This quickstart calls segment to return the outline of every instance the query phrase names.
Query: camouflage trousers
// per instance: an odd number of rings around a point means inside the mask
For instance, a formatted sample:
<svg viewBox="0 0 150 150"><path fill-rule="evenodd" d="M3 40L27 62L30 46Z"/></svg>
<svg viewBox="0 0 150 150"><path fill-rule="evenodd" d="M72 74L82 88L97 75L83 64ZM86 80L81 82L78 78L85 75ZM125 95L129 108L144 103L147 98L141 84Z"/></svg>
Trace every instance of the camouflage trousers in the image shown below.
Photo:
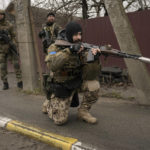
<svg viewBox="0 0 150 150"><path fill-rule="evenodd" d="M9 62L13 63L14 69L16 75L17 81L18 82L22 81L22 76L20 67L19 62L19 58L17 56L7 53L0 53L0 67L1 79L3 82L7 82L7 73L8 75L7 68L7 61L11 61Z"/></svg>
<svg viewBox="0 0 150 150"><path fill-rule="evenodd" d="M56 97L54 96L56 95L52 95L50 100L48 104L47 105L47 110L49 118L53 120L55 124L60 125L64 124L68 119L70 105L75 91L73 91L72 95L69 97L64 99ZM99 82L97 80L93 80L91 81L84 81L82 87L83 96L83 100L82 101L79 109L87 110L89 111L91 107L98 99L98 95L100 87Z"/></svg>

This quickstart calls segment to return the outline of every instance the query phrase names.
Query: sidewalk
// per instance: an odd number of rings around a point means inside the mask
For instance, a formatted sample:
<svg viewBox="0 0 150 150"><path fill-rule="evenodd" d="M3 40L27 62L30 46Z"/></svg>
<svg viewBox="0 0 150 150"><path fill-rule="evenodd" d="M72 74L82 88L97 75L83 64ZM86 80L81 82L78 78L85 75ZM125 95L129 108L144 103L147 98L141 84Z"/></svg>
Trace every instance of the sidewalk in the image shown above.
<svg viewBox="0 0 150 150"><path fill-rule="evenodd" d="M150 146L150 108L148 107L139 106L133 101L123 100L119 99L103 98L100 97L96 105L93 106L91 113L95 115L99 119L99 123L95 125L90 125L77 119L77 108L71 108L70 111L69 120L67 124L63 126L58 126L54 125L52 121L48 117L48 116L41 113L41 106L45 98L43 96L39 96L27 95L18 91L16 87L13 75L10 80L10 90L6 91L0 91L0 116L8 117L15 120L18 120L43 129L53 133L61 135L67 137L75 138L90 146L98 149L99 150L149 150ZM0 86L1 89L1 83Z"/></svg>

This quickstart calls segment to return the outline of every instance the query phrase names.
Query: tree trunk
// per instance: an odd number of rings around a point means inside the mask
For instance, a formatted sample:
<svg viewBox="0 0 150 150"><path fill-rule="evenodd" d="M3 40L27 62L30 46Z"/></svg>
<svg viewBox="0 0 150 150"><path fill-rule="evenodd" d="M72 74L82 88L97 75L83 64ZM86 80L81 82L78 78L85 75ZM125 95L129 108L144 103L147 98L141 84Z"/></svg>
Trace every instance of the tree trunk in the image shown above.
<svg viewBox="0 0 150 150"><path fill-rule="evenodd" d="M118 41L120 47L122 51L127 53L134 54L141 54L140 51L140 49L137 42L133 32L128 18L126 14L122 5L122 1L118 0L105 0L105 5L109 15L110 19L112 25ZM126 58L125 62L127 67L133 83L137 91L137 95L138 95L137 99L140 104L149 105L150 105L150 76L145 64L138 61L132 60L127 60Z"/></svg>
<svg viewBox="0 0 150 150"><path fill-rule="evenodd" d="M83 19L88 19L88 14L87 11L88 13L88 8L87 1L86 0L82 0L82 11Z"/></svg>

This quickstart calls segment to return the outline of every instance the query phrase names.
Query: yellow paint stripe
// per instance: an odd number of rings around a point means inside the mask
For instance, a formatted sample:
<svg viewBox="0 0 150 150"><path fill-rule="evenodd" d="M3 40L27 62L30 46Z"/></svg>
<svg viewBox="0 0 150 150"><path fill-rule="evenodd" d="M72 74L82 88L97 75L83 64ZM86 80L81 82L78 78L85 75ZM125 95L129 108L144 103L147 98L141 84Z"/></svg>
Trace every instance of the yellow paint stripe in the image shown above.
<svg viewBox="0 0 150 150"><path fill-rule="evenodd" d="M26 124L22 123L18 121L10 121L6 126L7 129L13 131L26 135L41 141L51 145L55 147L60 148L63 150L70 150L72 146L72 144L73 144L79 140L73 138L65 137L55 134L48 132L45 131L41 129L35 128Z"/></svg>
<svg viewBox="0 0 150 150"><path fill-rule="evenodd" d="M47 131L42 129L42 132L44 132L44 134L49 136L56 137L59 139L61 139L67 142L74 143L78 140L73 138L63 137L63 136L52 133L47 132ZM36 128L31 126L27 124L21 123L23 122L16 121L12 121L9 123L15 124L15 125L30 129L31 130L33 130L37 132L41 131L41 129L40 129L36 127Z"/></svg>

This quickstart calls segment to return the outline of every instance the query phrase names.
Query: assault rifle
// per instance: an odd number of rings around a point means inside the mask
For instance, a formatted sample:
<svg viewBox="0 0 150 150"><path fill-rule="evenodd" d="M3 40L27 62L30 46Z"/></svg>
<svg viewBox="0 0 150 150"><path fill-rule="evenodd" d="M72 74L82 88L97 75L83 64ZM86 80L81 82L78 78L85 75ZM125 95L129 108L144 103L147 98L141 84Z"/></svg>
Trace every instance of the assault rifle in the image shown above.
<svg viewBox="0 0 150 150"><path fill-rule="evenodd" d="M41 38L45 38L43 40L43 49L44 53L47 53L47 49L52 43L51 38L49 33L50 32L45 29L43 29L39 34L40 39Z"/></svg>
<svg viewBox="0 0 150 150"><path fill-rule="evenodd" d="M85 50L88 50L87 62L91 62L94 61L95 57L92 53L91 49L94 48L99 48L101 50L101 54L105 56L110 56L110 55L112 56L124 58L128 58L138 60L145 63L150 63L150 58L144 57L140 55L130 54L123 52L120 51L116 49L114 49L108 46L98 46L86 43L74 44L70 43L66 41L60 40L56 40L55 44L59 46L65 46L70 48L75 47L79 47L83 46ZM78 51L79 49L80 48L75 48L75 51Z"/></svg>
<svg viewBox="0 0 150 150"><path fill-rule="evenodd" d="M5 43L3 44L8 44L9 46L9 51L16 56L19 57L19 54L17 50L16 46L11 40L9 36L9 33L8 32L4 30L0 30L0 42Z"/></svg>

